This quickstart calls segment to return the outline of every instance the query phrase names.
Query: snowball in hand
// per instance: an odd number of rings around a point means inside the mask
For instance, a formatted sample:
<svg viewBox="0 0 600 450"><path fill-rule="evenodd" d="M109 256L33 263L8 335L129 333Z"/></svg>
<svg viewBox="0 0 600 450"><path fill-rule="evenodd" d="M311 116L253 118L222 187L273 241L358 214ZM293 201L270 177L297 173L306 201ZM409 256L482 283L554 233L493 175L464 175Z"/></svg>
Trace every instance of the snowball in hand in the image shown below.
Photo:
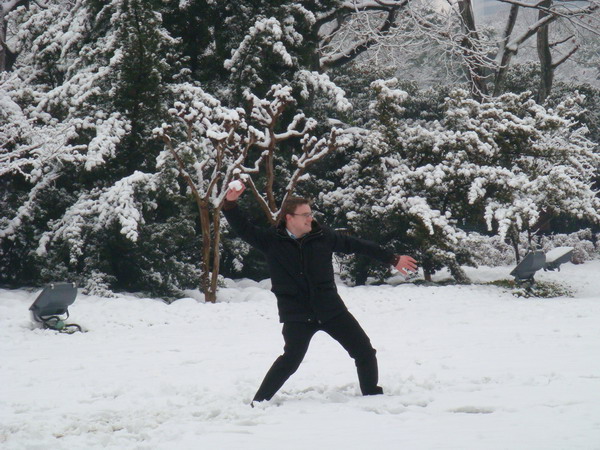
<svg viewBox="0 0 600 450"><path fill-rule="evenodd" d="M231 190L238 191L242 190L243 186L241 182L238 180L233 180L235 181L231 181L228 186Z"/></svg>

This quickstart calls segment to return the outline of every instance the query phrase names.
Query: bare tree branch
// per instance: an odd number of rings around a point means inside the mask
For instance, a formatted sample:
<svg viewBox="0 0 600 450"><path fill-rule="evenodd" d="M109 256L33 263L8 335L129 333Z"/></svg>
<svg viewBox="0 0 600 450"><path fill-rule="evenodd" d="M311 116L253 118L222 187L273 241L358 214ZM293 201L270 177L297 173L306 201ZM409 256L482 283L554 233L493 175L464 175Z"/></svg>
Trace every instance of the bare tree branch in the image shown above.
<svg viewBox="0 0 600 450"><path fill-rule="evenodd" d="M500 94L502 85L513 54L515 53L507 50L507 46L515 26L518 17L519 7L518 5L512 5L509 14L498 54L500 56L497 70L494 82L494 88L493 95L496 96Z"/></svg>
<svg viewBox="0 0 600 450"><path fill-rule="evenodd" d="M571 35L559 41L554 42L549 44L550 48L552 48L564 43L572 39L574 39L575 35Z"/></svg>
<svg viewBox="0 0 600 450"><path fill-rule="evenodd" d="M338 67L352 61L378 43L383 35L390 33L396 23L399 10L409 4L410 0L394 1L376 1L352 2L344 2L341 8L317 20L316 25L320 39L320 47L322 55L320 59L320 68ZM340 35L349 29L353 29L353 23L349 19L362 14L374 14L380 16L385 15L385 18L378 19L379 25L374 29L370 27L366 37L357 40L353 39L353 43L348 47L341 48L333 52L328 51L333 40L337 40L344 43L344 39L339 40ZM332 31L327 32L322 31L328 26L332 27L334 23Z"/></svg>
<svg viewBox="0 0 600 450"><path fill-rule="evenodd" d="M575 45L571 50L557 61L552 64L552 69L554 70L555 69L562 64L567 60L579 49L579 45Z"/></svg>

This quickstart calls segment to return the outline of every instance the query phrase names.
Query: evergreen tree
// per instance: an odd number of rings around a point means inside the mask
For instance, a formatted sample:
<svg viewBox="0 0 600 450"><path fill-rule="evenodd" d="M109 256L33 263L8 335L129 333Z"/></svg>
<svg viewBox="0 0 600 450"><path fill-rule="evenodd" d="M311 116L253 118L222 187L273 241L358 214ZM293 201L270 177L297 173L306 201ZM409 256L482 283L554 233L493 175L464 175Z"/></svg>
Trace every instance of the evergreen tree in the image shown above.
<svg viewBox="0 0 600 450"><path fill-rule="evenodd" d="M167 86L177 74L172 51L176 43L161 26L160 3L136 0L114 0L110 2L81 0L66 8L64 2L22 10L17 18L22 30L22 51L13 72L4 76L1 89L23 119L28 132L14 133L20 138L11 140L3 181L20 188L20 193L3 197L15 213L4 217L1 229L3 255L10 260L21 258L28 272L18 273L18 265L3 273L4 278L22 282L39 282L59 278L66 278L101 287L164 289L168 284L171 289L178 284L158 283L148 286L141 280L158 279L153 273L164 272L166 278L180 270L161 266L174 246L152 261L129 241L123 242L132 222L139 224L151 223L155 232L146 234L156 245L160 235L169 236L167 231L156 232L156 226L180 227L169 218L173 215L172 199L166 200L159 189L141 189L140 182L148 183L150 178L137 170L152 171L161 146L153 138L151 132L165 113L164 105L169 95ZM101 203L115 201L111 206Z"/></svg>
<svg viewBox="0 0 600 450"><path fill-rule="evenodd" d="M421 262L427 275L446 265L458 280L466 279L459 265L469 261L468 249L463 245L468 231L482 230L510 239L518 251L520 231L537 232L541 216L558 215L583 218L598 223L600 201L590 186L600 157L586 136L587 130L578 123L580 97L569 98L550 111L535 103L529 94L505 94L492 102L480 103L469 98L465 91L454 91L446 100L443 120L407 119L405 105L411 101L405 91L396 89L397 81L373 83L378 97L373 106L377 117L373 131L365 134L360 149L345 168L340 169L341 180L339 189L321 195L324 202L339 209L349 225L361 234L374 229L393 245L408 244Z"/></svg>

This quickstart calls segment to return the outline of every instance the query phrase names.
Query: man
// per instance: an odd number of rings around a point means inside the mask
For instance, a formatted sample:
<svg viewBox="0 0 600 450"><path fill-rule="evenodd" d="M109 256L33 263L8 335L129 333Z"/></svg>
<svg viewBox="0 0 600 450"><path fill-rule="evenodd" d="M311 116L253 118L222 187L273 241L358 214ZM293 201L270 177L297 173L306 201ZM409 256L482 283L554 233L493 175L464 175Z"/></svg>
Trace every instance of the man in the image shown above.
<svg viewBox="0 0 600 450"><path fill-rule="evenodd" d="M372 242L337 233L314 221L309 200L296 197L288 199L282 208L282 219L277 227L261 228L251 224L237 206L237 200L246 188L240 181L237 189L229 188L223 210L226 218L233 229L242 239L263 253L267 261L272 283L272 292L276 295L280 320L283 324L284 353L278 357L266 375L254 398L252 403L271 399L284 383L298 368L305 355L312 337L318 331L324 331L341 344L355 361L362 395L374 395L384 393L378 385L378 371L376 353L363 329L347 309L337 292L332 263L332 252L361 254L394 266L403 274L417 269L416 261L408 255L396 256Z"/></svg>

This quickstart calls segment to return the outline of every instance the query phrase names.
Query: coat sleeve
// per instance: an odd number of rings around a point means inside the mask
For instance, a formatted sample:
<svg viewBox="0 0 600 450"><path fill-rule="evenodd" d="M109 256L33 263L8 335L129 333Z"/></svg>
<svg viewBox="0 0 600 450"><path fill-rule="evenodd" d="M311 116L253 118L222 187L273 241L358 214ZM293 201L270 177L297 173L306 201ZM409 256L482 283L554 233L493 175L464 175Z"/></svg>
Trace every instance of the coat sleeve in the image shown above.
<svg viewBox="0 0 600 450"><path fill-rule="evenodd" d="M398 257L391 252L383 248L374 242L339 233L329 230L331 234L333 243L333 251L336 252L348 254L358 254L366 256L379 261L385 264L396 265Z"/></svg>
<svg viewBox="0 0 600 450"><path fill-rule="evenodd" d="M236 234L243 240L252 246L265 253L268 247L269 233L267 229L255 226L251 223L238 206L236 202L226 202L223 212L228 222Z"/></svg>

